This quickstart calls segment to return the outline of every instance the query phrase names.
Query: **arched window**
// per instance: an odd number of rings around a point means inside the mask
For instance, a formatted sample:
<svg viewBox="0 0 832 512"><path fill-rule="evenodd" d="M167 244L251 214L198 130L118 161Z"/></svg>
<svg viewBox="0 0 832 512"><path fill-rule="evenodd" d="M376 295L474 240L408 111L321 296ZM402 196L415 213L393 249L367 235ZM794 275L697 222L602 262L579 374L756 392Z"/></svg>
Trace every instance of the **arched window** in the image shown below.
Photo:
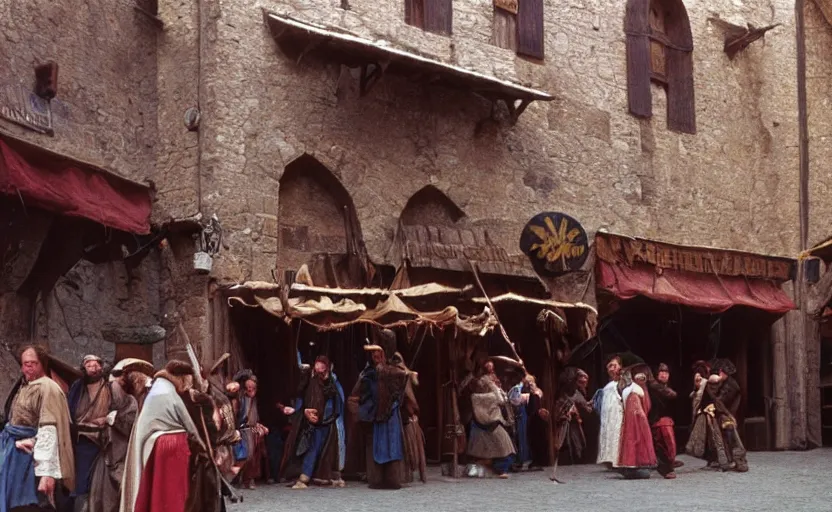
<svg viewBox="0 0 832 512"><path fill-rule="evenodd" d="M637 117L652 118L652 102L651 81L665 87L667 99L667 123L670 130L692 134L696 132L692 53L693 43L689 20L682 0L628 0L625 22L625 29L627 46L628 95L630 112Z"/></svg>

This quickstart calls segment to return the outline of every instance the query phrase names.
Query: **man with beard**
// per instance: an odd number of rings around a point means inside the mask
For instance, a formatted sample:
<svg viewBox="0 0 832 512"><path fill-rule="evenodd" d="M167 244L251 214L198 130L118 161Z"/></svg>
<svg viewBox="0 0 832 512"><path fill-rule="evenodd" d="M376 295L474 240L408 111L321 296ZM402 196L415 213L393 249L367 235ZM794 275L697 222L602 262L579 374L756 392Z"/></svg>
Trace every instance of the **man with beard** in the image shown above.
<svg viewBox="0 0 832 512"><path fill-rule="evenodd" d="M89 496L89 512L118 512L120 487L124 469L124 460L126 456L130 434L137 415L137 406L135 398L126 393L117 378L111 378L110 387L111 399L109 413L107 417L107 425L101 434L101 451L93 466L91 480Z"/></svg>
<svg viewBox="0 0 832 512"><path fill-rule="evenodd" d="M614 356L607 363L606 367L610 381L593 400L600 401L600 419L601 423L599 435L599 446L597 463L606 465L611 468L618 465L622 423L624 411L622 398L619 392L619 382L621 374L621 360L618 356Z"/></svg>
<svg viewBox="0 0 832 512"><path fill-rule="evenodd" d="M678 394L668 386L670 376L669 367L662 362L658 367L656 379L649 383L648 389L651 406L648 417L651 426L658 464L658 471L665 479L675 479L676 455L677 451L672 413L672 406Z"/></svg>
<svg viewBox="0 0 832 512"><path fill-rule="evenodd" d="M83 510L90 491L93 466L104 443L104 434L111 403L111 390L104 378L101 358L95 355L88 355L83 358L82 367L82 378L74 382L70 388L67 398L74 434L74 443L76 482L76 487L71 496L76 503L76 510Z"/></svg>
<svg viewBox="0 0 832 512"><path fill-rule="evenodd" d="M58 385L48 377L48 354L43 347L27 346L21 353L20 360L23 377L15 386L4 410L8 421L0 436L0 510L38 510L42 507L55 506L62 493L61 486L71 490L75 488L74 468L69 413L65 396Z"/></svg>
<svg viewBox="0 0 832 512"><path fill-rule="evenodd" d="M268 429L260 423L260 417L256 395L258 383L257 378L252 371L247 369L240 372L236 375L234 380L240 384L240 396L233 401L238 427L243 441L247 450L247 458L240 469L242 485L251 489L255 489L255 480L261 478L261 467L263 460L266 456L264 438L268 433Z"/></svg>
<svg viewBox="0 0 832 512"><path fill-rule="evenodd" d="M406 410L405 416L411 417L415 415L415 400L412 394L407 395L406 390L409 378L408 373L388 362L387 355L395 353L395 332L385 328L379 335L379 345L365 345L364 349L371 354L371 361L362 372L353 394L358 393L359 399L359 419L365 438L365 451L368 483L371 489L400 489L403 480L405 468L404 461L405 457L404 436L402 421L402 411Z"/></svg>
<svg viewBox="0 0 832 512"><path fill-rule="evenodd" d="M345 487L340 473L338 429L336 421L343 413L343 402L335 380L330 373L331 369L329 359L325 356L319 356L312 367L302 371L300 383L294 407L284 407L284 414L291 417L291 430L287 440L287 451L284 455L283 467L281 473L288 478L298 478L292 489L306 489L312 479L325 482L330 482L336 487Z"/></svg>
<svg viewBox="0 0 832 512"><path fill-rule="evenodd" d="M155 377L132 433L125 464L120 512L215 512L221 510L222 504L216 471L210 456L211 451L209 430L216 435L217 422L212 413L215 409L209 397L200 392L194 393L194 369L190 364L179 361L171 361Z"/></svg>

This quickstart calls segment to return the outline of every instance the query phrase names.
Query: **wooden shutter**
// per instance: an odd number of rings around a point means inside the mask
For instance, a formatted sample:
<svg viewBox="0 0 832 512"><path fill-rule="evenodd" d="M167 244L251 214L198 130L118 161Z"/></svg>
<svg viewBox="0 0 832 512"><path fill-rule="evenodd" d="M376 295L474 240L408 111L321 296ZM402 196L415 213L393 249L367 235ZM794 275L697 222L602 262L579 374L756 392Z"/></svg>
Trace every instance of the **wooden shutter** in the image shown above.
<svg viewBox="0 0 832 512"><path fill-rule="evenodd" d="M452 0L424 0L424 30L435 33L446 35L452 35L452 19L453 15Z"/></svg>
<svg viewBox="0 0 832 512"><path fill-rule="evenodd" d="M424 28L424 0L405 0L405 23L421 28Z"/></svg>
<svg viewBox="0 0 832 512"><path fill-rule="evenodd" d="M544 57L544 23L543 0L520 0L518 9L517 20L517 53L521 55L527 56L542 60Z"/></svg>
<svg viewBox="0 0 832 512"><path fill-rule="evenodd" d="M692 60L692 52L667 47L667 74L668 78L667 93L667 119L668 129L679 132L692 134L696 134L695 109L695 101Z"/></svg>
<svg viewBox="0 0 832 512"><path fill-rule="evenodd" d="M493 44L498 47L515 51L517 50L517 29L516 14L507 11L496 7L494 11L493 36Z"/></svg>
<svg viewBox="0 0 832 512"><path fill-rule="evenodd" d="M627 67L628 101L630 113L637 117L648 118L652 117L652 101L650 77L651 73L651 49L649 36L649 5L648 0L629 0L627 4L625 23Z"/></svg>

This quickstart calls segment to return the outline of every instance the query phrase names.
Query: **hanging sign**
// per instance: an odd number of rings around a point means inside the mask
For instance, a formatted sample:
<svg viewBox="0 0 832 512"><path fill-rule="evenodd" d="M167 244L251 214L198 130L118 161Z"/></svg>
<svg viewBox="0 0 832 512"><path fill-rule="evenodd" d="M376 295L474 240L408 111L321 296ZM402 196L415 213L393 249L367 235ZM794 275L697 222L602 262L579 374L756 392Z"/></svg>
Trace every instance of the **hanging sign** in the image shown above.
<svg viewBox="0 0 832 512"><path fill-rule="evenodd" d="M587 260L589 253L589 246L587 234L579 222L566 214L558 212L544 212L535 216L527 223L522 232L520 242L520 248L529 258L536 272L542 275L553 276L580 269Z"/></svg>
<svg viewBox="0 0 832 512"><path fill-rule="evenodd" d="M495 7L514 14L518 13L519 4L519 0L494 0L494 5Z"/></svg>
<svg viewBox="0 0 832 512"><path fill-rule="evenodd" d="M49 102L23 87L15 85L0 86L0 117L36 132L47 134L53 134L52 120Z"/></svg>

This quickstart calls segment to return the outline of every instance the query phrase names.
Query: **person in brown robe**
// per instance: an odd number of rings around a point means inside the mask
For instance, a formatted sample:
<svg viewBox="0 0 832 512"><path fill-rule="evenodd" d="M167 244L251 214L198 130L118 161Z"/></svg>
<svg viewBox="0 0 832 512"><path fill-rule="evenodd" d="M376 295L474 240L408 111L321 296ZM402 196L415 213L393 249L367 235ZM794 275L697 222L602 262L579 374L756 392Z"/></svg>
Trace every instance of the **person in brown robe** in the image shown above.
<svg viewBox="0 0 832 512"><path fill-rule="evenodd" d="M513 416L505 413L510 406L507 394L502 390L500 381L495 375L493 362L488 361L481 365L482 371L479 375L468 381L465 386L465 396L470 397L472 416L468 440L467 455L476 460L491 462L494 472L501 478L509 478L508 472L515 453L514 444L507 430L513 427Z"/></svg>
<svg viewBox="0 0 832 512"><path fill-rule="evenodd" d="M266 455L264 438L268 433L268 429L260 423L259 411L257 401L257 377L249 371L234 379L241 384L240 396L233 401L238 428L248 450L248 457L242 465L240 473L242 484L250 489L255 489L255 480L261 477L262 462Z"/></svg>
<svg viewBox="0 0 832 512"><path fill-rule="evenodd" d="M313 479L324 483L328 482L337 487L343 487L344 483L340 475L338 432L336 421L343 407L336 383L331 374L331 366L327 356L319 356L312 367L303 369L294 407L284 407L284 414L291 417L291 430L287 440L281 471L283 477L296 480L293 489L306 489Z"/></svg>
<svg viewBox="0 0 832 512"><path fill-rule="evenodd" d="M138 412L138 406L134 397L126 393L118 380L114 379L110 384L111 397L109 413L107 417L107 426L102 433L101 452L93 468L89 499L89 512L117 512L119 508L121 482L124 471L124 463L127 453L130 435Z"/></svg>
<svg viewBox="0 0 832 512"><path fill-rule="evenodd" d="M426 468L425 439L423 431L418 421L419 408L415 396L415 389L419 384L417 372L413 372L407 367L401 354L396 352L390 362L409 376L405 389L406 402L409 406L402 410L402 423L404 427L405 469L404 482L409 483L413 481L413 473L418 470L421 482L426 483Z"/></svg>
<svg viewBox="0 0 832 512"><path fill-rule="evenodd" d="M81 510L85 507L90 493L94 465L103 447L107 416L110 410L111 390L103 374L103 360L95 355L86 355L81 366L82 378L77 380L71 385L67 398L74 435L73 439L76 475L76 487L71 494L76 509Z"/></svg>

